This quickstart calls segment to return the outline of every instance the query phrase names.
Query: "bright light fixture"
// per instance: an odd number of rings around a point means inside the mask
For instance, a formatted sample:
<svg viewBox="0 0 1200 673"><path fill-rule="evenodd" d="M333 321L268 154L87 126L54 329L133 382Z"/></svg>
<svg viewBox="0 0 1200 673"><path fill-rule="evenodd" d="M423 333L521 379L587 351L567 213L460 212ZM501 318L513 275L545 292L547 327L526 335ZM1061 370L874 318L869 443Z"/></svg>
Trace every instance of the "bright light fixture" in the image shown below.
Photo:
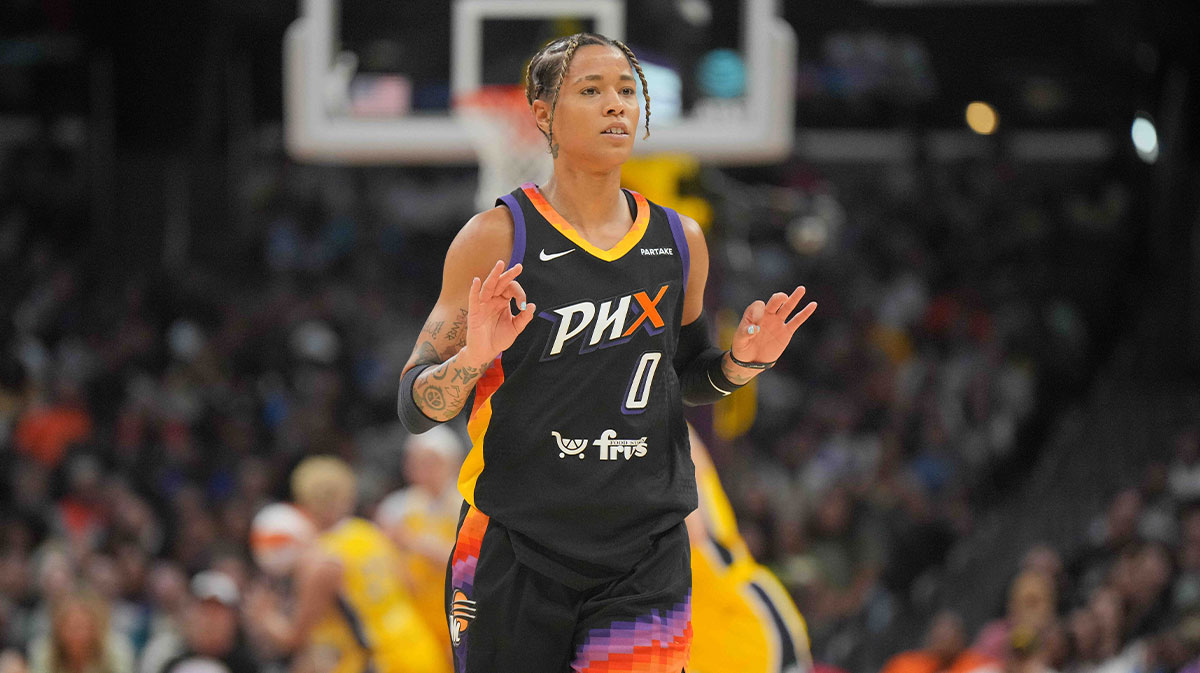
<svg viewBox="0 0 1200 673"><path fill-rule="evenodd" d="M1138 156L1145 162L1149 164L1155 163L1159 155L1160 149L1155 125L1146 115L1138 113L1131 126L1131 138Z"/></svg>
<svg viewBox="0 0 1200 673"><path fill-rule="evenodd" d="M994 107L987 103L979 101L969 103L966 109L965 116L967 125L976 133L982 135L990 135L996 132L999 122L998 115Z"/></svg>

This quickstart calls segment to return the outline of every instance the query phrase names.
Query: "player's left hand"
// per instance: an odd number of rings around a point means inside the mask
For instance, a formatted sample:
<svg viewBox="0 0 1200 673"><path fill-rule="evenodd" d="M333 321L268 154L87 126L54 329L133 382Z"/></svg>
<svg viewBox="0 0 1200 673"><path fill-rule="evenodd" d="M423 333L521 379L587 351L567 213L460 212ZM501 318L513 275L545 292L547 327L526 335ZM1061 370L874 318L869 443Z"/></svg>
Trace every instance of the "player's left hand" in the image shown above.
<svg viewBox="0 0 1200 673"><path fill-rule="evenodd" d="M739 360L747 362L773 362L778 359L788 345L794 333L816 310L817 302L810 302L788 320L789 315L796 309L805 292L804 286L798 286L790 295L780 292L775 293L765 302L757 300L747 307L740 322L732 344L731 353Z"/></svg>

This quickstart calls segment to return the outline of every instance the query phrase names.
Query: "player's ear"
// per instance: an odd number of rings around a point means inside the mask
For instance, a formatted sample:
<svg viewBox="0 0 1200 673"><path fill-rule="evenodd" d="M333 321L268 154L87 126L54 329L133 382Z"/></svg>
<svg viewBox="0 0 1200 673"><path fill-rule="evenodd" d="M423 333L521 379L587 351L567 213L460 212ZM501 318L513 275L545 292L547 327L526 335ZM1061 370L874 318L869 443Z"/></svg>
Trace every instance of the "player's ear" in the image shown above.
<svg viewBox="0 0 1200 673"><path fill-rule="evenodd" d="M541 99L535 99L531 106L536 124L543 133L548 135L550 131L550 106L548 102Z"/></svg>

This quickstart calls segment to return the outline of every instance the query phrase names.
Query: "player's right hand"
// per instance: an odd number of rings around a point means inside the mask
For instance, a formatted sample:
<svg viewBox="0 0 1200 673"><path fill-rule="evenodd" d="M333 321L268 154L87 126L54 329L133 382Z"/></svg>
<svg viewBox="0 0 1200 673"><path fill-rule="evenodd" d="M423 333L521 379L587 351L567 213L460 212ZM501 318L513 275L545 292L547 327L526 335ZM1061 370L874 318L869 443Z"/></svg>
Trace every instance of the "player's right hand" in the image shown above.
<svg viewBox="0 0 1200 673"><path fill-rule="evenodd" d="M527 302L524 290L516 280L523 268L519 263L506 271L504 261L497 261L485 279L473 278L468 298L467 335L463 352L470 365L490 364L497 356L512 345L516 338L531 321L536 308L533 303ZM510 301L515 301L519 310L515 315L511 312Z"/></svg>

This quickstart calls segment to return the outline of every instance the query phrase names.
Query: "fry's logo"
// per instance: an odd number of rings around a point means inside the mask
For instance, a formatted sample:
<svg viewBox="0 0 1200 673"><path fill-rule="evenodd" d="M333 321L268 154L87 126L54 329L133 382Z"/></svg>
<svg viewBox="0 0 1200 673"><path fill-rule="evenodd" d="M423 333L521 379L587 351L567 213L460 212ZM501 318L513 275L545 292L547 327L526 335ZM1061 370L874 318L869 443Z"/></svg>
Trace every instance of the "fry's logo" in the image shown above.
<svg viewBox="0 0 1200 673"><path fill-rule="evenodd" d="M603 432L599 439L593 440L590 445L600 447L600 460L611 461L622 457L628 460L632 458L645 456L647 452L646 437L642 437L638 439L616 439L617 432L611 428ZM558 431L551 431L558 446L560 459L569 456L577 456L581 459L585 458L584 450L588 447L588 441L584 439L564 439Z"/></svg>
<svg viewBox="0 0 1200 673"><path fill-rule="evenodd" d="M658 305L666 294L669 284L663 284L652 299L646 290L603 301L598 304L590 301L582 301L539 313L540 317L554 324L554 333L547 345L543 360L553 359L561 355L565 346L576 339L581 339L580 354L628 342L639 327L643 327L651 335L659 334L665 326L665 322L658 309ZM626 326L632 314L632 323Z"/></svg>

